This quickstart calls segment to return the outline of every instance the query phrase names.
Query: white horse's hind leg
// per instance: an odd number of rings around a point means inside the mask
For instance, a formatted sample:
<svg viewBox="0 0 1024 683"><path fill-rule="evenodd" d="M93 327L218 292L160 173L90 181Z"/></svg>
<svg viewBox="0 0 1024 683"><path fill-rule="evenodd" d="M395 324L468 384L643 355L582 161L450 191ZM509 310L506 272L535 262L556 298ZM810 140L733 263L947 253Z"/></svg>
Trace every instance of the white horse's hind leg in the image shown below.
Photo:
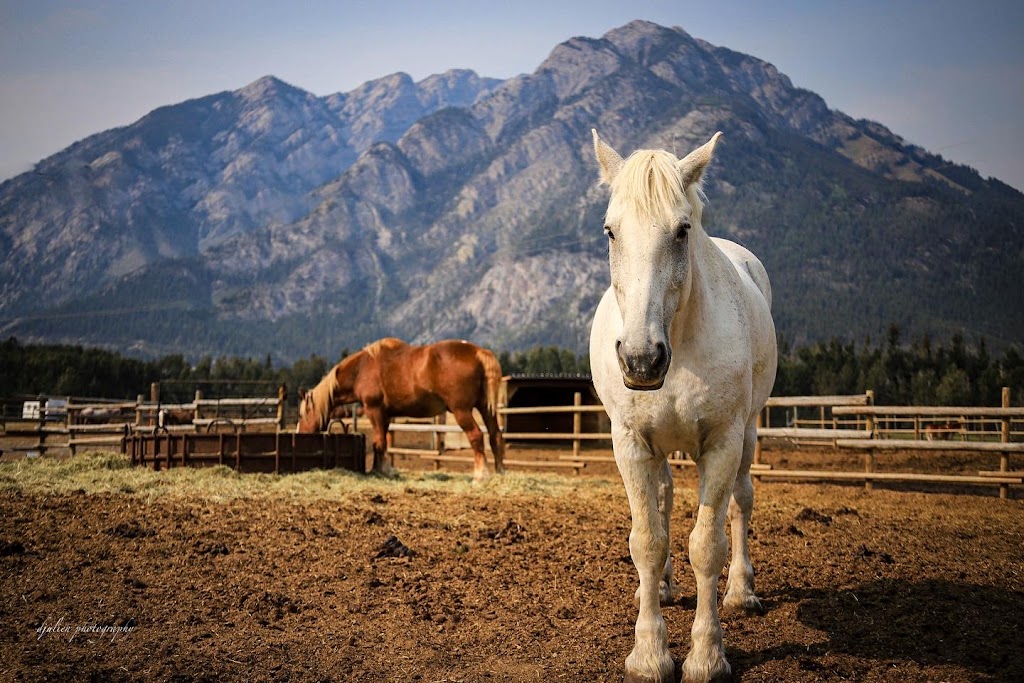
<svg viewBox="0 0 1024 683"><path fill-rule="evenodd" d="M723 602L723 609L762 612L763 606L754 592L754 572L749 555L748 533L753 505L754 491L749 471L757 439L755 426L748 426L744 439L743 456L736 479L729 508L732 542L732 558L730 563L726 593Z"/></svg>
<svg viewBox="0 0 1024 683"><path fill-rule="evenodd" d="M659 488L662 484L663 462L630 436L613 427L613 444L616 462L624 483L631 509L632 525L629 541L631 556L639 576L638 604L639 612L635 627L635 645L625 662L626 680L647 683L667 683L674 680L674 665L668 649L667 630L661 611L660 586L668 558L668 534L659 505Z"/></svg>
<svg viewBox="0 0 1024 683"><path fill-rule="evenodd" d="M698 462L700 481L700 499L695 526L689 537L689 555L696 579L697 603L691 634L691 649L684 663L682 680L686 683L706 683L728 677L732 670L725 657L717 601L717 582L728 556L728 541L725 531L725 519L733 482L736 476L737 453L741 445L736 442L724 448L715 448L703 453Z"/></svg>

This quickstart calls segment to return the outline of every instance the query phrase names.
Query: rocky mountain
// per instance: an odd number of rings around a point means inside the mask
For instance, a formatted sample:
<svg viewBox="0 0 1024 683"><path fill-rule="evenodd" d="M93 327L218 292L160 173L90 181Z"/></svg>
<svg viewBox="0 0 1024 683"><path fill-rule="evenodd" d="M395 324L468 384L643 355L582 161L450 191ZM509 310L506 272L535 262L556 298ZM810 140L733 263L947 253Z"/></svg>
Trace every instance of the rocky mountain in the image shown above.
<svg viewBox="0 0 1024 683"><path fill-rule="evenodd" d="M510 351L544 343L585 350L592 312L608 280L602 221L606 191L597 187L589 131L592 126L624 154L638 147L665 147L682 155L721 129L725 134L707 184L706 228L741 242L761 256L774 282L776 322L784 339L797 344L825 339L879 339L894 322L908 335L945 336L957 330L999 347L1023 338L1024 310L1018 278L1024 264L1024 195L1003 184L907 143L879 123L849 118L763 61L693 38L681 29L635 21L597 38L576 38L557 46L535 72L502 82L457 70L416 83L400 73L321 99L269 77L238 90L156 110L135 124L83 140L0 187L0 333L21 339L73 341L147 353L272 355L286 361L314 352L329 356L387 334L422 342L458 336Z"/></svg>

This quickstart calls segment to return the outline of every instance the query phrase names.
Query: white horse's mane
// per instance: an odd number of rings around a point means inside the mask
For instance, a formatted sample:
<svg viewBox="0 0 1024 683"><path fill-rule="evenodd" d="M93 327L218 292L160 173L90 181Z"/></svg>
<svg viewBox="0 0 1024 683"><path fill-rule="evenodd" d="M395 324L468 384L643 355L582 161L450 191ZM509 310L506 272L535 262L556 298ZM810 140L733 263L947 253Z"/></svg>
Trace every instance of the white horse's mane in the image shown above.
<svg viewBox="0 0 1024 683"><path fill-rule="evenodd" d="M636 150L625 160L610 186L614 196L624 203L635 206L643 215L666 222L672 219L671 211L685 199L693 206L693 220L699 223L702 212L704 197L700 182L684 187L675 156L665 150Z"/></svg>

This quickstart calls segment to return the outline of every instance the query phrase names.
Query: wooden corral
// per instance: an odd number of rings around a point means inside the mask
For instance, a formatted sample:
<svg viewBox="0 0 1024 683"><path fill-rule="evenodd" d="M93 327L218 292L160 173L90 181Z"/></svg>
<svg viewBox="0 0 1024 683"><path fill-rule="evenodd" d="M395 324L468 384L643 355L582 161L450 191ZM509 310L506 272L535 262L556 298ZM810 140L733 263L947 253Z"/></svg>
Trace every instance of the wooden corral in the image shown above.
<svg viewBox="0 0 1024 683"><path fill-rule="evenodd" d="M1024 470L1014 458L1024 454L1024 408L1010 408L1009 391L1005 389L1001 407L940 407L876 406L870 392L851 396L771 397L761 417L753 476L758 479L862 481L868 490L876 482L916 482L999 486L1000 497L1007 497L1010 486L1024 485ZM355 428L358 411L332 424L328 435L292 435L286 426L283 386L276 397L209 400L199 394L188 404L168 404L157 401L107 402L64 399L60 421L42 411L29 420L7 419L2 449L34 455L73 453L79 448L121 449L140 464L157 467L222 464L246 470L284 472L313 467L344 467L364 472L365 462L356 462L363 439ZM514 448L547 449L553 454L537 459L506 457L510 467L550 468L581 473L589 463L612 463L610 425L587 377L515 377L506 379L499 411L506 441ZM408 434L414 443L390 449L438 467L471 461L467 455L445 451L463 448L461 428L441 421L393 421L392 434ZM913 470L920 458L947 458L964 464L944 473L929 465L926 472ZM774 454L781 448L808 448L810 456L794 467ZM676 468L695 464L685 453L675 453L668 460ZM184 424L172 424L175 414L185 414ZM762 461L762 447L774 456Z"/></svg>
<svg viewBox="0 0 1024 683"><path fill-rule="evenodd" d="M1010 467L1010 454L1024 454L1024 443L1013 441L1012 422L1024 420L1024 408L1011 408L1008 388L1004 388L1001 408L979 407L876 406L870 401L843 401L827 407L835 422L831 429L818 424L807 428L759 429L759 442L767 436L791 438L796 442L826 435L838 450L862 453L862 471L835 471L773 468L756 470L754 478L863 481L866 489L871 490L874 482L919 482L939 484L965 484L998 485L1000 498L1008 498L1009 486L1024 484L1024 473ZM894 471L879 471L877 456L881 453L909 453L941 455L954 453L979 455L992 454L999 456L998 468L982 469L973 474L964 473L946 474ZM956 419L959 431L970 437L960 441L936 441L922 437L922 425L946 424Z"/></svg>
<svg viewBox="0 0 1024 683"><path fill-rule="evenodd" d="M61 397L61 413L58 417L40 409L30 420L6 420L3 434L12 445L6 445L5 450L33 455L74 455L82 449L120 449L126 434L161 432L165 433L236 432L264 431L272 433L283 429L285 422L284 409L285 387L279 387L276 396L215 399L206 399L198 390L190 403L165 403L160 400L159 390L155 384L148 401L141 395L133 402ZM46 397L40 397L35 403L47 404Z"/></svg>

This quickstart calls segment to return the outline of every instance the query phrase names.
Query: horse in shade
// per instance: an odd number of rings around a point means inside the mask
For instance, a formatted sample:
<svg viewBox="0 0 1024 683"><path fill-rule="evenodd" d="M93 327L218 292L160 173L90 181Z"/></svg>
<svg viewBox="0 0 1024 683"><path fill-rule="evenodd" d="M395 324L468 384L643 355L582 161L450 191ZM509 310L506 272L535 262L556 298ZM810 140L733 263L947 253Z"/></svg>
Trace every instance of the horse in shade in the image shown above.
<svg viewBox="0 0 1024 683"><path fill-rule="evenodd" d="M487 431L497 473L504 473L504 443L497 419L497 407L502 374L500 365L493 352L465 341L447 340L424 346L414 346L395 338L384 338L347 357L332 368L314 388L300 396L297 432L318 432L326 429L335 405L360 402L373 428L374 472L388 473L390 468L387 458L387 436L390 422L393 417L434 417L449 410L466 434L474 454L473 480L480 481L487 477L483 434L473 414L474 407L481 414Z"/></svg>

